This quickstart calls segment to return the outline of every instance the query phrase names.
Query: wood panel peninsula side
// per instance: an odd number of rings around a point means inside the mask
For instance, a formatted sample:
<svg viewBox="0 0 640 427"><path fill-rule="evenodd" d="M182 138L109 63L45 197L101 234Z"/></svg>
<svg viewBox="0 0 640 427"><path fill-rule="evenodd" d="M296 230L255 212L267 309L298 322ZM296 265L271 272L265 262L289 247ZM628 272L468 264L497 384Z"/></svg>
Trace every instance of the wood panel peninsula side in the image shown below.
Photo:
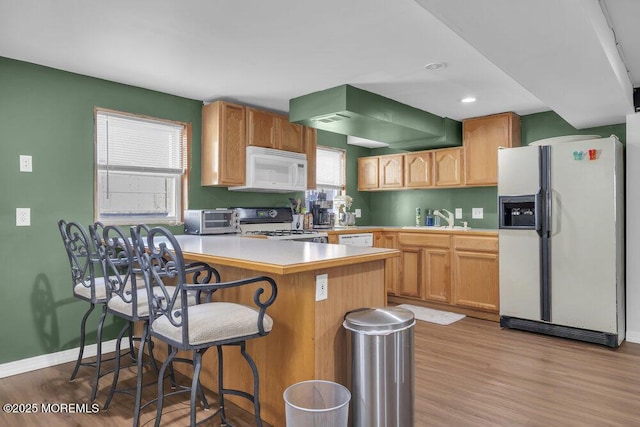
<svg viewBox="0 0 640 427"><path fill-rule="evenodd" d="M246 238L234 236L185 236L176 236L186 259L205 262L217 268L224 281L263 275L271 276L278 284L278 297L266 313L274 319L273 329L268 336L248 341L246 345L248 353L254 358L259 370L261 414L263 420L273 425L283 425L285 418L284 390L289 386L300 381L314 379L331 380L350 387L350 362L347 352L348 336L342 325L345 312L363 307L382 307L386 305L385 273L386 260L399 256L399 251L393 249L365 248L337 245ZM253 383L250 370L236 347L225 350L224 386L252 392ZM203 368L200 378L205 387L217 392L217 358L215 350L204 354ZM245 303L251 306L255 287L245 286L216 292L218 299ZM328 299L316 302L315 282L318 274L328 274ZM253 414L253 406L245 399L229 396L230 400ZM187 375L191 375L189 368L176 367ZM166 354L162 349L155 356Z"/></svg>

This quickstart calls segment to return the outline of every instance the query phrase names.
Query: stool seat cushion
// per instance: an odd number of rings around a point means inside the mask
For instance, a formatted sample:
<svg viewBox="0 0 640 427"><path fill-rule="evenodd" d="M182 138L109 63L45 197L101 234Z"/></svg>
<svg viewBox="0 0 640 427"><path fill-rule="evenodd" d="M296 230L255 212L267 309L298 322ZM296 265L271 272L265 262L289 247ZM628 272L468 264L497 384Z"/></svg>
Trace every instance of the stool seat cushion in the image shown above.
<svg viewBox="0 0 640 427"><path fill-rule="evenodd" d="M95 302L102 302L106 301L106 290L104 278L100 277L96 277L94 281L95 287ZM75 295L91 300L92 297L91 292L91 288L88 283L86 287L84 283L79 283L75 285L73 290Z"/></svg>
<svg viewBox="0 0 640 427"><path fill-rule="evenodd" d="M195 345L206 343L212 343L245 336L251 336L259 333L258 324L259 312L253 308L239 304L226 302L212 302L188 307L188 344ZM172 325L167 316L162 316L152 321L151 328L153 332L176 342L182 342L182 326L178 327ZM265 333L271 331L274 321L265 313L263 320ZM175 321L181 321L180 310L174 310L172 316Z"/></svg>
<svg viewBox="0 0 640 427"><path fill-rule="evenodd" d="M110 310L124 315L129 317L133 317L133 307L131 295L129 294L126 302L120 295L114 294L109 300L107 305ZM137 289L137 309L136 313L139 318L145 318L149 316L149 311L148 294L146 288ZM188 304L193 306L196 302L196 292L192 291L187 292ZM176 288L175 286L166 286L165 288L172 299ZM159 287L155 287L153 291L155 295L162 296L162 291ZM179 309L181 299L177 297L176 301L176 305Z"/></svg>

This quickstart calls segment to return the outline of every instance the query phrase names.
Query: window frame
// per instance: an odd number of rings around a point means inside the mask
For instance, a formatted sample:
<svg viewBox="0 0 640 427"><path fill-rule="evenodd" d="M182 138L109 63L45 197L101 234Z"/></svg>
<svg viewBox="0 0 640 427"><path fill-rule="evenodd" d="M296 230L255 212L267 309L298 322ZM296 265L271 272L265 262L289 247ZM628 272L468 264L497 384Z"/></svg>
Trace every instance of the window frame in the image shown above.
<svg viewBox="0 0 640 427"><path fill-rule="evenodd" d="M183 224L184 214L184 210L188 207L191 166L192 123L187 122L165 119L152 116L99 107L94 107L94 156L93 160L94 176L94 186L93 190L94 206L93 213L94 221L100 221L107 225L126 225L138 223L137 215L133 214L123 215L122 218L104 218L100 211L98 190L99 192L98 178L99 171L98 162L98 114L112 114L135 120L156 122L174 126L179 126L183 127L182 141L182 157L183 161L181 178L178 179L179 190L175 217L166 219L154 218L149 222L155 224L178 225Z"/></svg>

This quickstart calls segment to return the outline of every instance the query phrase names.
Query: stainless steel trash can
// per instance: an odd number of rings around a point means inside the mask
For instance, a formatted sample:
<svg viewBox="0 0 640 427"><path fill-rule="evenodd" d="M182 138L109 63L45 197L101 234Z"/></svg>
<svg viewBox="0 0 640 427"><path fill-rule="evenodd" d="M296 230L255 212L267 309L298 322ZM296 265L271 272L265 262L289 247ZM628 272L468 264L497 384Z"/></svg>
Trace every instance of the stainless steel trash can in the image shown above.
<svg viewBox="0 0 640 427"><path fill-rule="evenodd" d="M355 310L347 314L343 326L351 332L352 352L352 406L354 427L410 427L414 425L414 332L415 318L412 312L402 308L388 307Z"/></svg>

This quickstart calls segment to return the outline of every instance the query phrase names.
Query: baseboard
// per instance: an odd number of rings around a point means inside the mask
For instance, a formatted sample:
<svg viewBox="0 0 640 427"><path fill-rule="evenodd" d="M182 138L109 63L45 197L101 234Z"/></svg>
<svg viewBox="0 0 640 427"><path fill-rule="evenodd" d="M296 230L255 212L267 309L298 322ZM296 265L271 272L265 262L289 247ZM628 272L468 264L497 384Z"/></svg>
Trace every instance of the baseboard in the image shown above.
<svg viewBox="0 0 640 427"><path fill-rule="evenodd" d="M33 357L6 363L0 365L0 378L3 378L19 374L49 367L74 361L78 358L79 348L75 348L58 352ZM115 351L116 343L116 339L102 343L102 353L107 354ZM83 358L96 356L97 352L97 345L93 344L85 347Z"/></svg>
<svg viewBox="0 0 640 427"><path fill-rule="evenodd" d="M626 334L625 338L627 340L626 341L634 343L640 343L640 332L628 331L627 329Z"/></svg>

